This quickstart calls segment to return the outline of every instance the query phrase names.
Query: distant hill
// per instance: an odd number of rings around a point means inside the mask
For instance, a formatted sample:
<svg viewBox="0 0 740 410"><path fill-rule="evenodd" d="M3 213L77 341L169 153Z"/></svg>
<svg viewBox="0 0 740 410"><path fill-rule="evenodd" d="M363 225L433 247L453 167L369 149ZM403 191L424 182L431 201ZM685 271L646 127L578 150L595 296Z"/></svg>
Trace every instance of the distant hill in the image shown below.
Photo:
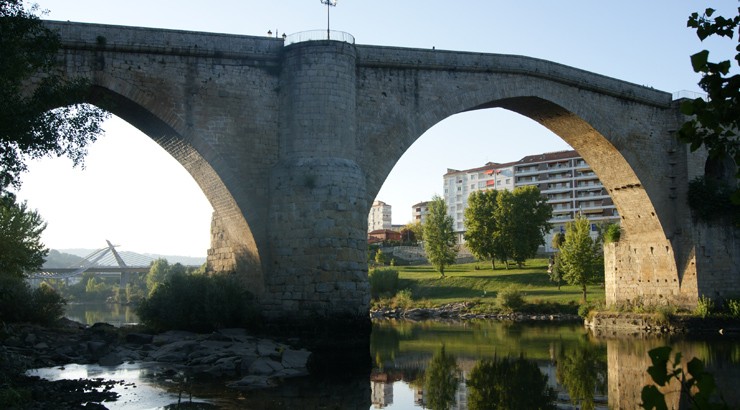
<svg viewBox="0 0 740 410"><path fill-rule="evenodd" d="M123 259L132 265L139 265L147 263L151 260L162 258L167 260L170 264L179 263L186 266L199 266L206 262L206 257L196 257L169 255L149 254L144 254L128 251L121 251L120 254ZM83 258L88 256L95 252L95 249L70 249L50 250L49 254L43 266L49 268L57 268L73 266L79 264Z"/></svg>
<svg viewBox="0 0 740 410"><path fill-rule="evenodd" d="M83 258L74 254L61 252L57 250L51 249L43 265L44 268L58 268L74 266L78 265L82 262Z"/></svg>

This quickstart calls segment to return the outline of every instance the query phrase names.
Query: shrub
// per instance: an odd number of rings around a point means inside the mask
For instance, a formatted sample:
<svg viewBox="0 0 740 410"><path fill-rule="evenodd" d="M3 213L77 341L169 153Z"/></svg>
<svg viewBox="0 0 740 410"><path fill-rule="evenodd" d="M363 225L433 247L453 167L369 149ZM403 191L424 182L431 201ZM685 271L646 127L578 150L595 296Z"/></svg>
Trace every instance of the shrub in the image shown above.
<svg viewBox="0 0 740 410"><path fill-rule="evenodd" d="M385 255L381 249L378 249L375 255L374 259L376 264L381 265L385 265L386 259Z"/></svg>
<svg viewBox="0 0 740 410"><path fill-rule="evenodd" d="M711 314L714 309L714 302L708 297L702 295L699 299L695 310L695 314L703 318L705 318Z"/></svg>
<svg viewBox="0 0 740 410"><path fill-rule="evenodd" d="M257 314L253 304L253 296L237 277L229 275L216 275L212 276L177 274L170 277L155 290L149 298L144 300L138 308L137 313L144 324L156 330L170 330L174 329L204 332L226 327L250 327L256 324Z"/></svg>
<svg viewBox="0 0 740 410"><path fill-rule="evenodd" d="M34 290L21 278L16 277L0 276L0 322L29 322L43 324L52 323L63 316L66 302L54 289L45 284Z"/></svg>
<svg viewBox="0 0 740 410"><path fill-rule="evenodd" d="M397 292L398 286L398 271L394 269L372 269L369 274L369 279L371 291L371 295L374 299L384 295L388 296L393 295Z"/></svg>
<svg viewBox="0 0 740 410"><path fill-rule="evenodd" d="M725 302L729 315L732 317L736 318L740 318L740 299L729 299Z"/></svg>
<svg viewBox="0 0 740 410"><path fill-rule="evenodd" d="M621 228L619 224L615 223L610 223L604 228L603 239L604 243L613 243L618 242L621 236Z"/></svg>
<svg viewBox="0 0 740 410"><path fill-rule="evenodd" d="M522 293L517 289L510 287L499 292L497 296L497 301L502 311L509 312L519 311L525 304Z"/></svg>
<svg viewBox="0 0 740 410"><path fill-rule="evenodd" d="M578 312L577 312L580 317L585 319L593 308L590 304L584 303L585 304L581 304L578 308Z"/></svg>
<svg viewBox="0 0 740 410"><path fill-rule="evenodd" d="M407 309L413 305L413 299L411 290L405 289L397 292L393 300L393 305L398 308Z"/></svg>
<svg viewBox="0 0 740 410"><path fill-rule="evenodd" d="M33 290L31 295L32 305L32 310L30 320L31 322L43 324L50 324L64 316L64 309L66 302L59 293L58 293L50 286L46 284L42 284L39 288Z"/></svg>

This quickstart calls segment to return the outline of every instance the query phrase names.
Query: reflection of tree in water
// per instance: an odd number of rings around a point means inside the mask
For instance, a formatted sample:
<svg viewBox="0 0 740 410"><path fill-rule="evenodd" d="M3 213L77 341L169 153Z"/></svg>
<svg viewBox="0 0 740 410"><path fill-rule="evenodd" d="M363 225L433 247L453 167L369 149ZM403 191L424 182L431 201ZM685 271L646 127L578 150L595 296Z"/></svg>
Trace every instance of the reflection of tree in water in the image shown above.
<svg viewBox="0 0 740 410"><path fill-rule="evenodd" d="M468 392L468 409L473 410L496 409L555 409L554 401L557 396L554 390L547 385L548 377L541 373L536 363L520 357L516 359L502 358L480 360L471 371L467 380Z"/></svg>
<svg viewBox="0 0 740 410"><path fill-rule="evenodd" d="M424 386L426 390L427 405L434 410L445 410L451 407L455 400L455 395L459 381L459 370L457 366L455 357L446 353L444 345L434 354L426 370Z"/></svg>
<svg viewBox="0 0 740 410"><path fill-rule="evenodd" d="M374 325L370 337L370 348L377 368L382 370L384 366L384 362L388 360L393 361L400 350L399 346L401 337L398 330L391 326Z"/></svg>
<svg viewBox="0 0 740 410"><path fill-rule="evenodd" d="M591 410L595 409L594 397L597 392L604 393L607 385L607 365L603 348L583 342L568 349L561 347L557 360L556 375L559 382L567 389L571 402L575 404L580 402L581 410Z"/></svg>

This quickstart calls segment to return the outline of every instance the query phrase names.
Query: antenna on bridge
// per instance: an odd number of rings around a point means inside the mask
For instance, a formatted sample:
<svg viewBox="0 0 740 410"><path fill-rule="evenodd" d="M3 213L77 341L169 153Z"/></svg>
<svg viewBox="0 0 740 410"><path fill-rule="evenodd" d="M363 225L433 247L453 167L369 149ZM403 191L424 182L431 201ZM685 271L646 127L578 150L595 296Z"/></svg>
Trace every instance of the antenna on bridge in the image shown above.
<svg viewBox="0 0 740 410"><path fill-rule="evenodd" d="M329 13L330 7L334 7L338 4L337 3L338 0L320 0L321 3L327 5L327 40L330 40L330 17Z"/></svg>

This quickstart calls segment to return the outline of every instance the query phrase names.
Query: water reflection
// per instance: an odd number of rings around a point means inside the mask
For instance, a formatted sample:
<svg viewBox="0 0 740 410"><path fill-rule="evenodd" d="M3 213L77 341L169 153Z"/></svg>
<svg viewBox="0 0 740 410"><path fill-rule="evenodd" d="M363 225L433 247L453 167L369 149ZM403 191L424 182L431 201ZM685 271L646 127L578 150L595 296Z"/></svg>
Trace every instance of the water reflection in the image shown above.
<svg viewBox="0 0 740 410"><path fill-rule="evenodd" d="M68 304L65 309L65 317L80 323L91 325L95 323L102 322L108 323L114 326L119 327L130 324L135 324L139 322L139 319L135 312L135 307L126 305L99 303L87 303L85 304Z"/></svg>
<svg viewBox="0 0 740 410"><path fill-rule="evenodd" d="M571 403L580 405L582 410L594 410L597 396L603 401L607 385L607 375L606 346L602 344L591 342L585 336L581 342L570 346L561 345L557 358L556 367L556 378L568 393Z"/></svg>
<svg viewBox="0 0 740 410"><path fill-rule="evenodd" d="M444 410L449 408L456 402L455 395L458 389L458 385L461 381L460 370L457 366L455 357L446 353L444 345L442 345L440 349L436 351L427 366L424 375L424 399L426 405L433 410Z"/></svg>
<svg viewBox="0 0 740 410"><path fill-rule="evenodd" d="M521 356L515 359L501 358L485 359L478 361L469 374L467 379L468 395L467 400L469 410L499 409L503 410L526 409L555 410L556 391L548 384L548 376L541 372L536 362L528 360Z"/></svg>
<svg viewBox="0 0 740 410"><path fill-rule="evenodd" d="M223 408L249 408L268 409L291 408L410 409L427 408L482 409L488 408L629 409L639 408L641 388L652 381L646 371L650 364L647 352L654 347L668 345L681 352L685 360L697 357L705 362L708 370L714 374L720 391L732 407L740 404L740 341L723 338L695 340L677 337L593 337L581 324L493 322L489 321L433 322L380 321L374 323L370 343L370 352L375 364L370 375L323 375L283 381L277 388L254 391L227 390L223 381L190 381L183 383L165 375L161 369L138 373L135 391L139 408L165 408L185 396ZM72 312L69 316L76 316L89 323L117 318L122 323L137 320L122 308L108 313ZM120 374L105 375L95 372L64 377L105 377L121 379ZM667 405L679 408L678 397L667 395ZM112 404L109 408L126 408L126 400ZM109 371L133 370L130 364Z"/></svg>
<svg viewBox="0 0 740 410"><path fill-rule="evenodd" d="M420 323L384 321L375 323L371 340L371 352L376 364L371 378L373 387L372 403L375 408L400 409L423 408L481 409L486 408L504 408L615 409L640 409L642 386L652 383L646 369L651 365L647 352L654 347L668 345L675 351L682 351L686 361L695 356L706 362L708 371L713 372L725 400L734 408L740 404L740 392L736 387L740 382L740 341L727 339L689 340L684 338L655 336L648 337L596 338L579 324L532 324L478 321L460 323L426 322ZM426 381L437 374L437 356L444 345L444 355L455 358L454 366L460 370L453 403L438 399ZM678 399L668 396L668 404L680 409Z"/></svg>

